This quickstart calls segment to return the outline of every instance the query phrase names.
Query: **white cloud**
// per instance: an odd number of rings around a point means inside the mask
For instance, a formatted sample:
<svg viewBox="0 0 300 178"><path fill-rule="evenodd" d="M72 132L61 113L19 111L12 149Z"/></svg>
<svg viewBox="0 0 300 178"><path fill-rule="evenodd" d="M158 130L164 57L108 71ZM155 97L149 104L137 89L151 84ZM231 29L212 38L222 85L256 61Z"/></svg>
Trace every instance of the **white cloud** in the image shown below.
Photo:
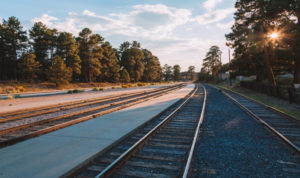
<svg viewBox="0 0 300 178"><path fill-rule="evenodd" d="M32 22L41 22L48 26L53 26L53 21L55 21L59 20L59 19L53 16L49 16L48 14L44 14L40 17L32 19Z"/></svg>
<svg viewBox="0 0 300 178"><path fill-rule="evenodd" d="M208 0L204 2L203 5L204 8L210 11L211 10L219 3L223 1L221 0Z"/></svg>
<svg viewBox="0 0 300 178"><path fill-rule="evenodd" d="M195 19L198 23L203 25L208 24L215 23L225 19L226 18L234 12L235 12L235 8L229 8L225 9L221 9L213 11L211 11L202 15L195 17Z"/></svg>
<svg viewBox="0 0 300 178"><path fill-rule="evenodd" d="M135 40L140 41L143 47L149 49L160 58L162 64L168 63L169 65L180 64L183 70L187 69L189 65L196 65L198 69L201 65L203 57L208 49L210 45L217 45L222 46L225 41L224 35L221 29L225 29L229 24L221 22L226 18L233 13L234 9L221 9L208 12L199 16L193 16L192 11L189 9L170 7L162 4L150 5L134 5L131 10L125 13L115 13L104 16L86 9L80 13L69 12L66 18L61 19L45 14L40 17L30 20L33 22L41 21L51 28L56 28L60 31L67 31L72 33L77 36L80 31L84 28L90 28L93 32L101 34L107 40L111 42L114 47L118 47L118 45L124 41L131 41ZM216 36L210 34L221 34ZM205 29L207 25L210 29Z"/></svg>
<svg viewBox="0 0 300 178"><path fill-rule="evenodd" d="M226 30L231 28L234 23L234 21L231 21L227 23L217 23L216 26L221 29Z"/></svg>

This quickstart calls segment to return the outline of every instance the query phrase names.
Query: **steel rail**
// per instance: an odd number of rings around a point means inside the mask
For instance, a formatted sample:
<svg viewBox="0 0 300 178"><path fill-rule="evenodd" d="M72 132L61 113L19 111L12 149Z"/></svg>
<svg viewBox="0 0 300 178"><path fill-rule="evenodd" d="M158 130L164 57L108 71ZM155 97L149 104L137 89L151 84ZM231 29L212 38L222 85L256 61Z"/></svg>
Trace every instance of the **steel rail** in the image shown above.
<svg viewBox="0 0 300 178"><path fill-rule="evenodd" d="M227 93L225 92L223 92L224 94L225 95L231 99L235 103L244 110L251 116L263 125L264 125L274 133L278 136L284 141L299 154L300 154L300 148L287 138L278 131L273 127L256 115L246 107L244 106L234 98Z"/></svg>
<svg viewBox="0 0 300 178"><path fill-rule="evenodd" d="M122 154L115 160L110 164L101 172L97 175L96 174L95 178L105 177L108 176L116 169L127 160L128 157L133 153L144 143L154 134L178 112L182 107L186 105L188 101L192 98L198 89L198 87L196 87L191 95L179 106L170 114L164 119L156 126L152 129L145 135L140 139L133 145Z"/></svg>
<svg viewBox="0 0 300 178"><path fill-rule="evenodd" d="M77 107L81 107L89 105L96 104L104 102L108 102L111 101L128 97L132 97L137 96L143 94L147 94L152 93L171 88L173 88L180 85L177 85L173 86L157 89L147 91L143 91L135 93L124 94L95 98L86 100L82 100L64 103L63 103L41 107L32 108L13 112L9 112L3 115L0 114L2 118L0 118L0 123L26 118L49 113L56 112L64 110L72 109Z"/></svg>
<svg viewBox="0 0 300 178"><path fill-rule="evenodd" d="M72 120L71 120L51 126L32 132L16 137L4 141L0 141L0 148L9 145L13 144L20 141L26 140L26 139L41 135L49 132L63 128L72 125L101 116L127 107L132 106L136 104L150 100L151 98L155 98L160 96L164 93L167 93L172 91L178 87L174 88L173 88L159 92L155 92L155 94L148 94L145 98L145 96L129 100L137 100L127 104L125 103L129 101L124 101L125 105L120 106L96 113L88 115Z"/></svg>
<svg viewBox="0 0 300 178"><path fill-rule="evenodd" d="M72 117L90 112L96 111L97 110L109 108L109 107L122 104L125 104L129 102L132 102L138 99L148 98L165 92L171 91L175 88L169 88L159 91L154 91L150 93L146 93L145 95L139 96L135 96L135 95L130 98L123 100L119 101L115 101L115 102L102 105L74 112L69 114L66 114L59 116L38 121L37 121L30 123L24 124L1 130L0 131L0 136L3 134L11 132L22 129L38 125L51 121Z"/></svg>
<svg viewBox="0 0 300 178"><path fill-rule="evenodd" d="M284 116L293 121L297 122L299 125L300 121L300 118L297 118L286 113L278 109L263 103L259 101L253 99L245 95L229 89L222 87L218 86L218 88L228 91L240 96L245 98L256 103L261 105L270 110L278 113Z"/></svg>
<svg viewBox="0 0 300 178"><path fill-rule="evenodd" d="M201 125L203 123L205 110L206 104L207 94L206 90L204 86L202 86L204 90L204 99L203 103L200 117L196 130L193 140L191 148L189 154L187 162L185 167L184 172L182 177L185 178L187 178L191 167L192 158L194 153L195 146L198 139L199 134Z"/></svg>

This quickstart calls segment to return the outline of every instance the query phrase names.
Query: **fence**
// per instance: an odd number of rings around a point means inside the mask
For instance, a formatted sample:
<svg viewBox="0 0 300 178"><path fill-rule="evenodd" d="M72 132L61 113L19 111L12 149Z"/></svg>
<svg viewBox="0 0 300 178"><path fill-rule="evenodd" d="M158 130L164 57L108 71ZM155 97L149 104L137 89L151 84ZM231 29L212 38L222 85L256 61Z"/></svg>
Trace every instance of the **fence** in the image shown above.
<svg viewBox="0 0 300 178"><path fill-rule="evenodd" d="M291 103L295 103L300 104L300 93L299 89L295 89L294 87L285 87L277 86L275 87L261 83L257 82L241 81L240 84L241 87L253 90L257 92L264 93L268 95L287 100Z"/></svg>

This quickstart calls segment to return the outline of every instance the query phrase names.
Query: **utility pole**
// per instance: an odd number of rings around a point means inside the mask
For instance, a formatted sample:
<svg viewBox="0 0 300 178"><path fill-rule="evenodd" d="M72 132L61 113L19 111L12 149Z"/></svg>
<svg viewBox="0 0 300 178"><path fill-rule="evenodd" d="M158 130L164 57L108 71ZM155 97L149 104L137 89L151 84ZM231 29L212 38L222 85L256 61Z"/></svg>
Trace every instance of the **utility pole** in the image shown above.
<svg viewBox="0 0 300 178"><path fill-rule="evenodd" d="M228 73L230 86L232 86L231 75L231 70L230 66L231 62L230 64L231 61L230 48L228 49L229 59L229 63L228 67L229 67Z"/></svg>

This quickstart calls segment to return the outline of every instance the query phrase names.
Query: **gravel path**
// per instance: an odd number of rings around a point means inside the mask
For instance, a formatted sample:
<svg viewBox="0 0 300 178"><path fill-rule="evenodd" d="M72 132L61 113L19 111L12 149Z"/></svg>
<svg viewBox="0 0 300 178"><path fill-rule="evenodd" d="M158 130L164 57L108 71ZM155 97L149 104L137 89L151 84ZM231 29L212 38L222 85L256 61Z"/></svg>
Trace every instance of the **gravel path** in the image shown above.
<svg viewBox="0 0 300 178"><path fill-rule="evenodd" d="M192 177L265 177L299 177L300 173L300 156L278 138L252 118L236 105L228 98L220 92L212 87L206 86L208 94L206 110L204 120L194 156L193 165Z"/></svg>

